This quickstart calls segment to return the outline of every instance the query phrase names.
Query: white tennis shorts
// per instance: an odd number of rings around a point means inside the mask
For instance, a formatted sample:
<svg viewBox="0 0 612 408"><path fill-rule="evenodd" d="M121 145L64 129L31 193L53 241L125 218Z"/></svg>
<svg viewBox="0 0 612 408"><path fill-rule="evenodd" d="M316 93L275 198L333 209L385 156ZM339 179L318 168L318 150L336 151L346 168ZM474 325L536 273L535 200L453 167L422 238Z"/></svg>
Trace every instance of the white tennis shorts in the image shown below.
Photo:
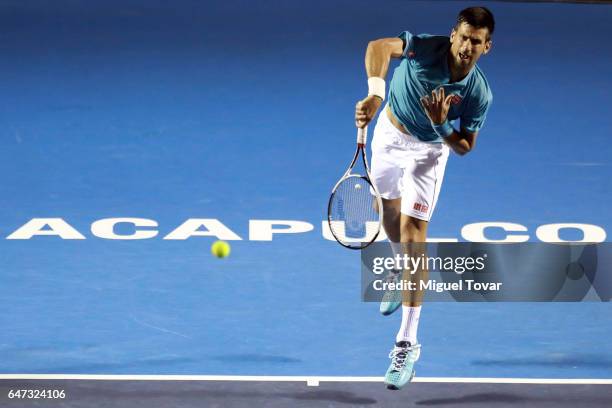
<svg viewBox="0 0 612 408"><path fill-rule="evenodd" d="M383 198L388 199L394 199L401 198L401 213L426 221L430 220L436 205L442 183L449 152L448 146L443 143L424 143L414 136L400 131L389 121L385 107L379 115L374 131L372 143L371 175L374 184Z"/></svg>

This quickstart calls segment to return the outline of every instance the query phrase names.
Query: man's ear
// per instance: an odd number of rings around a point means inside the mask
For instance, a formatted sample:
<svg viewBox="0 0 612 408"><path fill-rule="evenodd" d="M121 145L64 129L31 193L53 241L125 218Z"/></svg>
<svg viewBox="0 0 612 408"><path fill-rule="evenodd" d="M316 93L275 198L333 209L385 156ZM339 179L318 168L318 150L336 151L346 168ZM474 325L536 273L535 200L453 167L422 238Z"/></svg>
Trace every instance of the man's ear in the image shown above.
<svg viewBox="0 0 612 408"><path fill-rule="evenodd" d="M453 28L450 35L450 41L451 43L455 40L454 39L456 32L455 28Z"/></svg>
<svg viewBox="0 0 612 408"><path fill-rule="evenodd" d="M489 40L485 42L483 54L487 54L491 49L493 44L492 45L492 40Z"/></svg>

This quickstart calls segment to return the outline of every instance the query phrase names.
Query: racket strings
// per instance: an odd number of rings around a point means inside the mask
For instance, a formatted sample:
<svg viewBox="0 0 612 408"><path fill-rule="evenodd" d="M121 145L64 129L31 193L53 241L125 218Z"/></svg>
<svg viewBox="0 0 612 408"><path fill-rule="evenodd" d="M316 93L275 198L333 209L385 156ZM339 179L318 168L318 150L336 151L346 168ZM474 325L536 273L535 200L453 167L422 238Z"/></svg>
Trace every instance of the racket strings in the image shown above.
<svg viewBox="0 0 612 408"><path fill-rule="evenodd" d="M332 197L330 212L330 227L335 237L340 241L346 245L360 247L361 242L370 242L374 240L380 229L380 217L378 213L375 209L376 198L371 192L369 183L365 178L359 177L349 177L341 182L337 187Z"/></svg>

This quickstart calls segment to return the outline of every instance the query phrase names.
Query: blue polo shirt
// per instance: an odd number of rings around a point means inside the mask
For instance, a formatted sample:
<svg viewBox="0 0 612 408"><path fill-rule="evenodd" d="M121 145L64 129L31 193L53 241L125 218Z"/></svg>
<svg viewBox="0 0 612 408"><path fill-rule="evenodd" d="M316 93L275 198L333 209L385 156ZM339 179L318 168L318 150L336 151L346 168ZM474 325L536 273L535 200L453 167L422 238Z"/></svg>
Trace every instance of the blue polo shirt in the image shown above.
<svg viewBox="0 0 612 408"><path fill-rule="evenodd" d="M476 132L483 126L487 113L492 101L492 94L484 74L477 65L471 70L465 78L458 82L450 83L450 72L448 67L447 56L451 44L448 36L435 36L427 34L413 35L407 31L398 36L404 40L406 45L399 65L394 71L389 88L388 100L393 113L410 133L425 142L439 143L443 140L434 132L432 125L421 104L420 98L426 95L430 96L433 90L441 86L445 88L445 95L453 94L458 95L453 99L448 115L449 122L460 118L460 126L470 132Z"/></svg>

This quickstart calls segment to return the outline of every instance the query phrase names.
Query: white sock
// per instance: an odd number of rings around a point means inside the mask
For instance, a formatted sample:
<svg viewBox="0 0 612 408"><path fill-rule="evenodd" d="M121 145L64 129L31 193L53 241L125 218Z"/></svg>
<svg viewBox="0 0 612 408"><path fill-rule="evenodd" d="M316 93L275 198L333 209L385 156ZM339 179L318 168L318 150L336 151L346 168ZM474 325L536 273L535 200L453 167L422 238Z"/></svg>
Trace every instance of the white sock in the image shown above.
<svg viewBox="0 0 612 408"><path fill-rule="evenodd" d="M417 334L419 319L420 318L421 306L412 307L402 305L402 321L401 326L396 336L396 342L404 341L408 341L412 345L417 344Z"/></svg>

